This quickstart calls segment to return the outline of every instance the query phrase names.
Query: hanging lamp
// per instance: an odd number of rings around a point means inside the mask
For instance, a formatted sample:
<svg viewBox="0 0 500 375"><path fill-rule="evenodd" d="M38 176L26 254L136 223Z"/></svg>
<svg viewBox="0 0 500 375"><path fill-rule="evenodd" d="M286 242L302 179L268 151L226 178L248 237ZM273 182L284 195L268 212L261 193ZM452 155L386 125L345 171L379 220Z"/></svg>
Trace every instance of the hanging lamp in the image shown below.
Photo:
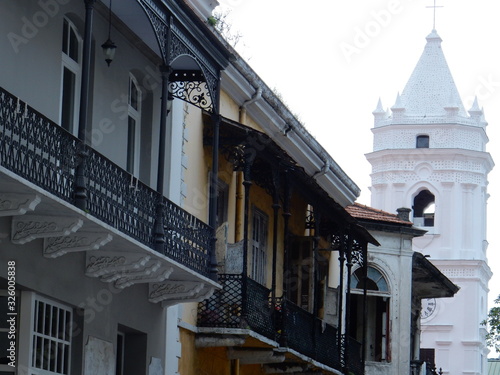
<svg viewBox="0 0 500 375"><path fill-rule="evenodd" d="M109 9L108 30L108 38L105 43L101 45L103 52L105 56L105 60L108 66L109 67L114 58L116 50L117 47L111 39L111 35L112 17L112 0L110 0Z"/></svg>

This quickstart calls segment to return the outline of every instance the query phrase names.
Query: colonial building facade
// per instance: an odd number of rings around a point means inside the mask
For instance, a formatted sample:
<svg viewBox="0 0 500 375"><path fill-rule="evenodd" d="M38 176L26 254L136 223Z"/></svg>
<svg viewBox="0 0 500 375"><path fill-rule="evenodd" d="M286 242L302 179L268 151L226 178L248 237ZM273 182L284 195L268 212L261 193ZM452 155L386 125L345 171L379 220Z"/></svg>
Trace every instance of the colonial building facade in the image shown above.
<svg viewBox="0 0 500 375"><path fill-rule="evenodd" d="M488 281L492 275L487 263L486 215L488 175L494 164L486 148L488 140L483 112L476 100L468 112L464 107L443 53L439 36L434 29L428 36L425 48L409 80L390 111L385 111L380 102L374 112L374 150L366 156L372 167L372 206L392 212L399 207L411 207L411 219L416 226L425 230L427 234L413 240L413 249L430 257L431 262L461 288L454 299L446 300L425 300L422 318L422 348L429 349L422 352L447 374L485 374L488 349L485 345L485 327L480 324L487 314Z"/></svg>
<svg viewBox="0 0 500 375"><path fill-rule="evenodd" d="M365 374L370 375L379 375L420 374L425 371L429 374L435 374L432 364L419 358L421 329L420 318L422 307L422 300L431 299L435 300L454 296L459 288L445 276L425 257L420 253L412 250L412 242L424 235L425 230L415 227L409 220L409 209L400 208L397 215L359 204L355 204L347 207L348 211L376 238L380 246L369 245L368 252L367 292L366 310L361 310L362 283L359 271L355 269L351 280L353 295L351 299L353 315L351 328L353 337L361 337L362 318L363 314L368 314L365 339Z"/></svg>
<svg viewBox="0 0 500 375"><path fill-rule="evenodd" d="M344 208L357 198L360 190L246 63L214 31L207 21L215 1L147 0L98 1L94 0L10 0L0 3L1 58L0 81L0 219L2 308L13 306L6 316L14 317L12 326L1 325L2 374L58 374L113 375L315 373L364 374L364 335L350 335L350 279L354 267L358 277L366 278L368 243L378 243ZM10 339L10 327L17 333Z"/></svg>

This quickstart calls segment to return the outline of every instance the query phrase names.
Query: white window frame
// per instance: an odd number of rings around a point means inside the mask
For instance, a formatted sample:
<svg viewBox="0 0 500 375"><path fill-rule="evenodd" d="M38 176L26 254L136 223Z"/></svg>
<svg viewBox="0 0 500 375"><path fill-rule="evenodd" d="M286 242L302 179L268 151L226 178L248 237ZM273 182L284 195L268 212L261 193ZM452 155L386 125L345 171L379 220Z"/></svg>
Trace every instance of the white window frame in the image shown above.
<svg viewBox="0 0 500 375"><path fill-rule="evenodd" d="M73 106L74 110L72 122L72 127L70 131L73 135L77 135L78 131L79 111L80 106L81 74L81 62L83 47L83 40L80 35L77 28L71 20L65 17L63 22L67 22L68 26L68 35L67 40L70 41L69 35L72 29L76 36L78 44L78 53L79 61L76 61L71 58L61 49L62 60L60 98L59 124L62 126L63 99L64 81L64 72L66 68L75 75L75 84L73 96ZM63 34L64 32L64 25L63 27Z"/></svg>
<svg viewBox="0 0 500 375"><path fill-rule="evenodd" d="M368 289L366 295L369 297L373 297L382 298L386 304L387 308L387 311L383 312L379 322L382 325L381 330L381 359L374 361L367 359L368 355L368 352L365 353L365 360L379 363L390 362L392 356L391 353L391 345L392 339L389 324L391 317L391 298L392 296L389 283L387 277L376 267L369 265L368 267L373 269L379 273L377 280L375 280L369 276L367 277L379 286L379 281L383 280L387 288L387 291L379 291ZM362 296L364 293L363 289L351 288L351 294ZM351 278L354 274L359 268L356 268L352 273Z"/></svg>
<svg viewBox="0 0 500 375"><path fill-rule="evenodd" d="M16 367L9 366L8 364L0 364L0 373L10 373L14 374L16 371L17 364L16 362ZM8 291L3 289L1 290L0 291L0 296L5 297L9 297L8 292ZM5 332L5 333L9 332L9 327L5 328L0 328L0 332ZM16 330L17 332L19 326L18 321L16 321ZM16 302L18 299L18 293L16 293ZM17 314L16 319L20 318ZM17 341L16 343L16 348L18 348ZM9 317L3 317L6 319ZM7 303L7 301L4 302Z"/></svg>
<svg viewBox="0 0 500 375"><path fill-rule="evenodd" d="M143 94L136 78L130 72L129 76L128 91L128 104L127 129L127 159L126 163L128 172L134 175L138 174L139 169L140 143L141 114L142 94ZM133 151L130 150L131 141L129 136L130 132L129 125L130 127L130 119L134 120L135 124L133 142ZM131 92L134 85L137 90L137 108L133 108L131 101ZM133 165L129 165L129 159L133 158ZM131 151L133 154L129 155Z"/></svg>
<svg viewBox="0 0 500 375"><path fill-rule="evenodd" d="M71 351L73 312L72 308L32 292L22 292L21 297L21 309L19 335L19 351L18 366L24 366L28 368L27 374L31 375L67 375L71 374ZM65 367L67 372L52 371L53 368L46 369L35 366L38 341L37 338L41 341L42 353L45 349L45 343L56 344L57 348L55 355L56 357L55 361L57 364L59 360L65 361ZM51 325L50 333L36 331L37 325L36 319L38 314L37 307L39 303L50 306L52 313L56 311L58 316L56 320L58 325L55 335ZM60 320L59 310L64 313L64 320Z"/></svg>

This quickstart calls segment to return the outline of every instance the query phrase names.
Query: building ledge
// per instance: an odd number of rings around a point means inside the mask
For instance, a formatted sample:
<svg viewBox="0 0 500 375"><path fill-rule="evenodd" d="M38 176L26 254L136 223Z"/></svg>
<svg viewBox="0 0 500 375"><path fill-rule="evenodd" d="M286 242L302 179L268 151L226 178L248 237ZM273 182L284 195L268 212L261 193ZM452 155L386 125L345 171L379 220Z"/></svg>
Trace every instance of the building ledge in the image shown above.
<svg viewBox="0 0 500 375"><path fill-rule="evenodd" d="M137 284L149 284L147 299L153 303L160 303L164 306L185 302L198 302L211 296L215 289L220 288L219 284L171 258L154 250L117 229L12 172L0 166L0 217L11 217L10 241L17 246L40 246L42 255L46 258L53 259L75 253L85 253L84 274L89 277L97 278L106 283L111 283L116 289L124 289Z"/></svg>

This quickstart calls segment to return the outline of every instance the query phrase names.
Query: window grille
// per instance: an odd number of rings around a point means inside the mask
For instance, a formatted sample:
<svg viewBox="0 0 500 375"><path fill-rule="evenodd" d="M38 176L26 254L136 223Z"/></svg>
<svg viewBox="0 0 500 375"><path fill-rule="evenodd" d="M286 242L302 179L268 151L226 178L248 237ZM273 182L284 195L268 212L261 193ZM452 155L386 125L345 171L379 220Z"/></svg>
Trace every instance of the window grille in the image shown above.
<svg viewBox="0 0 500 375"><path fill-rule="evenodd" d="M70 368L71 334L71 330L72 314L71 310L64 306L42 298L36 295L32 313L33 320L32 347L31 366L42 371L37 372L42 375L57 374L69 374Z"/></svg>

